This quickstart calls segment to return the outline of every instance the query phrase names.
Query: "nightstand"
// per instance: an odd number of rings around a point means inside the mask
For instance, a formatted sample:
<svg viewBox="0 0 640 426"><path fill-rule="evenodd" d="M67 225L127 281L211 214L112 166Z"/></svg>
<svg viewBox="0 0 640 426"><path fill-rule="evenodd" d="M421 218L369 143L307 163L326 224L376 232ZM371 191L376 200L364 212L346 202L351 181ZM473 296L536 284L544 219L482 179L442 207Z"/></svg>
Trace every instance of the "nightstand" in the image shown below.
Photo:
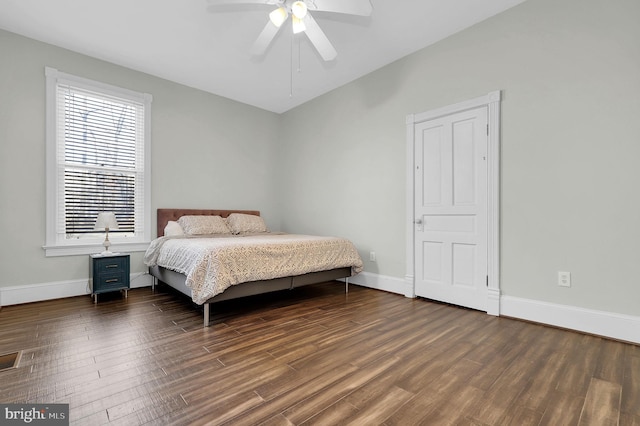
<svg viewBox="0 0 640 426"><path fill-rule="evenodd" d="M124 290L126 298L130 285L130 255L113 253L115 254L108 255L94 254L90 255L90 262L91 294L95 304L98 299L98 294L113 291Z"/></svg>

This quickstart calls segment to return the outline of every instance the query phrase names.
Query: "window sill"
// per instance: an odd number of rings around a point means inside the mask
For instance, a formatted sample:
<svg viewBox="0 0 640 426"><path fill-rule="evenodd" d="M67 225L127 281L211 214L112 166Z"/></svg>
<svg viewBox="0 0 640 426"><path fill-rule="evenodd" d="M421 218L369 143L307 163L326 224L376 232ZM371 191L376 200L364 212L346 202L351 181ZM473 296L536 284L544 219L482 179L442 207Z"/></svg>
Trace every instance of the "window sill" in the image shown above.
<svg viewBox="0 0 640 426"><path fill-rule="evenodd" d="M73 256L101 253L105 248L100 244L87 244L85 245L51 246L43 246L46 257ZM145 252L149 245L149 242L125 243L112 243L110 247L110 251L115 252Z"/></svg>

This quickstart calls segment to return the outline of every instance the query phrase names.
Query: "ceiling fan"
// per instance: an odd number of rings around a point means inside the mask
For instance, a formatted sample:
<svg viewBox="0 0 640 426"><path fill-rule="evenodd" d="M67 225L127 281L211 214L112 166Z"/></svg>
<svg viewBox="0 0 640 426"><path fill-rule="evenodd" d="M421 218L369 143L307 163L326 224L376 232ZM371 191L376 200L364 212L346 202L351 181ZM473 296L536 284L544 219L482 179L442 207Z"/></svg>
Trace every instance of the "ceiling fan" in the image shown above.
<svg viewBox="0 0 640 426"><path fill-rule="evenodd" d="M331 61L337 56L337 52L331 43L310 13L312 11L330 12L362 16L369 16L372 12L371 0L208 0L209 4L213 6L228 5L253 4L272 5L276 7L269 14L269 20L253 45L251 53L255 55L263 55L285 22L291 17L293 34L304 32L325 61Z"/></svg>

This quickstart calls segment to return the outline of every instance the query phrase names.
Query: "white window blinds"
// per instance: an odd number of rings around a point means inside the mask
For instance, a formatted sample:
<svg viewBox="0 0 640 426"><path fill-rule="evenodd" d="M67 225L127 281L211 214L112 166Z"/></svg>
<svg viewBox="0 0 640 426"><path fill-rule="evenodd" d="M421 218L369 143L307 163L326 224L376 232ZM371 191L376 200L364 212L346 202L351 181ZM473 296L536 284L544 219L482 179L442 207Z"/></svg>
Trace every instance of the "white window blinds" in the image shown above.
<svg viewBox="0 0 640 426"><path fill-rule="evenodd" d="M47 182L47 244L44 249L60 246L100 243L104 238L104 233L94 229L98 212L114 212L118 223L118 229L110 229L110 238L115 245L118 239L127 243L150 241L149 223L150 197L148 153L150 96L64 74L47 68L47 116L48 182L52 177L55 183Z"/></svg>
<svg viewBox="0 0 640 426"><path fill-rule="evenodd" d="M59 170L64 172L64 177L60 181L64 195L63 211L59 218L60 231L65 233L66 238L76 238L79 234L94 233L94 223L99 212L115 212L119 228L113 231L133 235L141 232L141 219L141 203L136 203L136 199L143 200L144 176L144 104L114 98L59 83L57 89L58 109L58 146Z"/></svg>

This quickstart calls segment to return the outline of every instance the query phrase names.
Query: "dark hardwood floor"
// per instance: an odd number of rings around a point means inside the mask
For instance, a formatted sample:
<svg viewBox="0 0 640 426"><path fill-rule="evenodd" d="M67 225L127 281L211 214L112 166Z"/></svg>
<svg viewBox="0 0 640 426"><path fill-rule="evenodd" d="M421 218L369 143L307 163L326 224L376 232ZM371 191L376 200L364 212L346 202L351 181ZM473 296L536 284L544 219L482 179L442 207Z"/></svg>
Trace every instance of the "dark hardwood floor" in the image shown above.
<svg viewBox="0 0 640 426"><path fill-rule="evenodd" d="M153 294L150 289L133 289L126 300L118 293L103 296L96 306L88 296L7 307L0 310L0 354L23 349L19 368L0 372L0 403L69 403L72 424L100 425L178 424L289 425L307 424L404 425L640 425L640 347L596 337L488 315L478 312L353 286L345 296L343 284L331 283L213 305L213 326L202 328L202 314L190 301L162 286Z"/></svg>

